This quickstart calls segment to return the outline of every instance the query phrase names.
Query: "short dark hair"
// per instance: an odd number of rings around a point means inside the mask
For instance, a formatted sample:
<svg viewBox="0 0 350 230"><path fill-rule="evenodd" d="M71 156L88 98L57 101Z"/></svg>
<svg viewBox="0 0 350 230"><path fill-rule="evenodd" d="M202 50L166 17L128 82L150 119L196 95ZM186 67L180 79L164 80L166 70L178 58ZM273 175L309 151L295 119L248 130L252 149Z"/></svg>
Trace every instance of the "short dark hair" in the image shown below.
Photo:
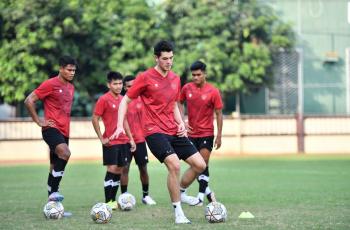
<svg viewBox="0 0 350 230"><path fill-rule="evenodd" d="M158 56L158 58L161 54L161 52L169 52L173 51L173 47L172 43L168 41L163 40L159 42L154 46L154 55Z"/></svg>
<svg viewBox="0 0 350 230"><path fill-rule="evenodd" d="M128 76L125 76L123 80L123 84L125 84L125 83L130 81L135 80L135 77L131 75L126 75Z"/></svg>
<svg viewBox="0 0 350 230"><path fill-rule="evenodd" d="M193 71L198 70L202 70L204 73L206 69L206 64L198 60L196 61L191 65L190 70Z"/></svg>
<svg viewBox="0 0 350 230"><path fill-rule="evenodd" d="M107 80L109 83L113 80L123 80L123 77L121 73L113 71L110 71L107 75Z"/></svg>
<svg viewBox="0 0 350 230"><path fill-rule="evenodd" d="M72 65L77 66L77 62L73 57L66 55L62 56L59 59L59 65L60 67L64 67L68 65Z"/></svg>

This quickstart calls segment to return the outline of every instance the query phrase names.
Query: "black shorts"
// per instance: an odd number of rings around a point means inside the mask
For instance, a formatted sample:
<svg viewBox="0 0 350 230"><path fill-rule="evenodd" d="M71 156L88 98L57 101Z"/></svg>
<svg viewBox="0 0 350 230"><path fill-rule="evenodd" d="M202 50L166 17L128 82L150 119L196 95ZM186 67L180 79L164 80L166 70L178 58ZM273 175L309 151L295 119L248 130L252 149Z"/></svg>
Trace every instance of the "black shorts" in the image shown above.
<svg viewBox="0 0 350 230"><path fill-rule="evenodd" d="M56 146L63 143L69 144L69 138L64 136L58 129L50 127L51 128L49 128L42 130L42 136L44 140L48 145L50 149L50 163L53 164L58 157L55 151Z"/></svg>
<svg viewBox="0 0 350 230"><path fill-rule="evenodd" d="M139 166L143 166L147 164L148 162L148 155L147 151L146 142L136 143L136 150L135 152L131 152L130 150L131 146L132 145L128 144L127 154L126 152L127 162L129 163L131 162L133 157L135 158L135 163Z"/></svg>
<svg viewBox="0 0 350 230"><path fill-rule="evenodd" d="M199 152L197 150L190 141L187 137L183 137L173 136L165 134L160 133L156 133L150 135L146 137L147 144L150 149L152 153L160 162L164 162L164 159L168 156L172 154L177 154L178 158L184 160L191 156L197 152Z"/></svg>
<svg viewBox="0 0 350 230"><path fill-rule="evenodd" d="M190 140L197 149L199 151L204 148L209 150L211 152L213 148L213 144L214 136L209 136L207 137L197 137L195 138L189 137Z"/></svg>
<svg viewBox="0 0 350 230"><path fill-rule="evenodd" d="M127 160L126 153L128 146L128 144L115 144L117 145L105 146L103 144L103 165L117 165L118 167L122 167L126 165L127 164Z"/></svg>

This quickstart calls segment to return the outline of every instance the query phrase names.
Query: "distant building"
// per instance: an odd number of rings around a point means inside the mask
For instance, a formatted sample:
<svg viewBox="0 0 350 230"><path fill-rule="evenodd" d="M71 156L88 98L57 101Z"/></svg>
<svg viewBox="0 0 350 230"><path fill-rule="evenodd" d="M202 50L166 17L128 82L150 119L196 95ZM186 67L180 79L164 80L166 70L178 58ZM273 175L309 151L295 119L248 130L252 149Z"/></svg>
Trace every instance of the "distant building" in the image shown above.
<svg viewBox="0 0 350 230"><path fill-rule="evenodd" d="M301 51L301 59L296 60L301 66L301 73L303 78L302 87L303 110L305 114L318 114L325 115L350 114L350 1L348 0L279 0L260 0L261 3L270 5L276 11L283 21L287 22L291 22L297 38L296 48ZM287 104L289 99L293 97L297 97L297 93L290 90L284 92L285 97L291 97L286 99L281 97L279 99L271 98L271 91L266 89L262 89L251 95L241 95L241 113L252 114L262 114L277 113L282 110L275 110L274 107L283 107L294 106L295 98L293 103Z"/></svg>

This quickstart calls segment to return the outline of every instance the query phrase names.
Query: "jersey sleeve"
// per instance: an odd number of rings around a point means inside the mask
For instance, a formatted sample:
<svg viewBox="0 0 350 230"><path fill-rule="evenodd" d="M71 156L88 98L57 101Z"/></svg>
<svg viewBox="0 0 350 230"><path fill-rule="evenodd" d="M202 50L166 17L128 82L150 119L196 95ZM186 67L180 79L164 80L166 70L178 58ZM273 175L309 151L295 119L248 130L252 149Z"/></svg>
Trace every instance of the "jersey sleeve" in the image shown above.
<svg viewBox="0 0 350 230"><path fill-rule="evenodd" d="M104 98L99 98L97 102L96 103L94 110L94 115L101 116L103 115L104 111L105 100L102 99Z"/></svg>
<svg viewBox="0 0 350 230"><path fill-rule="evenodd" d="M52 86L48 80L47 80L43 82L39 87L34 90L34 92L40 100L41 100L48 96L52 91Z"/></svg>
<svg viewBox="0 0 350 230"><path fill-rule="evenodd" d="M214 96L213 100L214 98L214 108L217 109L221 109L223 108L223 104L221 96L219 90L215 90Z"/></svg>
<svg viewBox="0 0 350 230"><path fill-rule="evenodd" d="M134 81L134 83L130 89L128 90L126 94L129 98L134 99L138 97L146 88L145 78L144 75L146 75L142 73L138 75Z"/></svg>

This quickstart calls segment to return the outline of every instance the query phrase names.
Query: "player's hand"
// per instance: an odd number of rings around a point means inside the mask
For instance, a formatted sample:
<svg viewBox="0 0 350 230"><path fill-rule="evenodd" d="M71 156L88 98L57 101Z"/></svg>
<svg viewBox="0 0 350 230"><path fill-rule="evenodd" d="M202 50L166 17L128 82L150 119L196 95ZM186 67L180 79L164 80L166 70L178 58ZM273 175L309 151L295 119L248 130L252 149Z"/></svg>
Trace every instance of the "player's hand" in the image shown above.
<svg viewBox="0 0 350 230"><path fill-rule="evenodd" d="M193 131L193 129L189 124L188 120L185 121L185 126L188 133L192 133Z"/></svg>
<svg viewBox="0 0 350 230"><path fill-rule="evenodd" d="M55 122L54 120L50 119L47 120L43 119L44 120L40 120L38 124L40 127L56 127Z"/></svg>
<svg viewBox="0 0 350 230"><path fill-rule="evenodd" d="M107 146L111 145L109 144L110 140L109 138L103 138L99 141L101 141L102 145Z"/></svg>
<svg viewBox="0 0 350 230"><path fill-rule="evenodd" d="M131 139L130 143L131 147L130 150L131 152L135 152L136 150L136 145L133 139L132 141Z"/></svg>
<svg viewBox="0 0 350 230"><path fill-rule="evenodd" d="M219 149L221 146L221 136L217 136L215 139L215 145L214 143L215 149Z"/></svg>
<svg viewBox="0 0 350 230"><path fill-rule="evenodd" d="M178 135L180 137L186 137L187 135L187 131L184 123L182 123L178 124L177 136Z"/></svg>
<svg viewBox="0 0 350 230"><path fill-rule="evenodd" d="M113 136L110 136L109 140L117 139L120 135L121 134L125 134L125 132L124 128L121 128L117 127L116 131L111 135Z"/></svg>

